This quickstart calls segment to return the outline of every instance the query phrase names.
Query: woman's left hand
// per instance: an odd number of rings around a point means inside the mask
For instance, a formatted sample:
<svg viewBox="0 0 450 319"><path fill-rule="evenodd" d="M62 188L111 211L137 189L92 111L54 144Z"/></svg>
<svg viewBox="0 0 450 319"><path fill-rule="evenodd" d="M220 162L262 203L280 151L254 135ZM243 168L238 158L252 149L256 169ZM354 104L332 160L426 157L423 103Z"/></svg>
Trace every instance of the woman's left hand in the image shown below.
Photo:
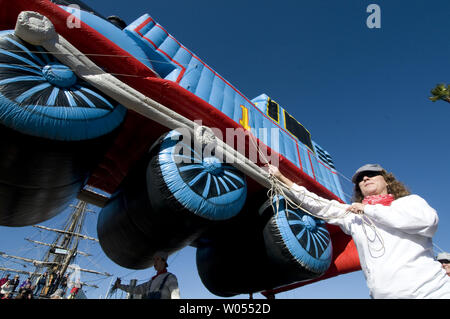
<svg viewBox="0 0 450 319"><path fill-rule="evenodd" d="M363 214L364 212L364 210L365 204L359 203L354 203L348 207L347 210L348 211L355 214Z"/></svg>
<svg viewBox="0 0 450 319"><path fill-rule="evenodd" d="M268 173L279 179L282 178L282 174L281 173L277 167L270 164L266 164L265 166L267 169Z"/></svg>

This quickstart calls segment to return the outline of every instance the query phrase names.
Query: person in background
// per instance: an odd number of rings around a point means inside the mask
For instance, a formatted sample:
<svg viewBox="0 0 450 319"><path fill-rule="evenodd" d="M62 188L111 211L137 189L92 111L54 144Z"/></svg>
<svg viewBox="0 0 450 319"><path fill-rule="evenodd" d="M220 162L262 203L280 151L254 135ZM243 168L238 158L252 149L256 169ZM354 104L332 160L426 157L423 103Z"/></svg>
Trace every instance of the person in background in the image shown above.
<svg viewBox="0 0 450 319"><path fill-rule="evenodd" d="M69 274L67 273L61 278L60 285L59 287L63 290L64 294L66 293L68 283L69 279Z"/></svg>
<svg viewBox="0 0 450 319"><path fill-rule="evenodd" d="M53 294L57 289L62 278L61 279L61 275L59 271L58 271L51 273L51 277L49 280L49 287L46 295L49 296Z"/></svg>
<svg viewBox="0 0 450 319"><path fill-rule="evenodd" d="M30 287L32 284L31 277L28 277L27 279L23 281L19 288L19 292L20 290L20 289L24 288L28 283Z"/></svg>
<svg viewBox="0 0 450 319"><path fill-rule="evenodd" d="M157 272L158 273L148 281L140 285L133 287L121 284L121 280L118 278L114 284L113 289L117 288L133 294L141 295L143 299L180 299L180 294L177 279L175 275L167 271L168 264L167 263L168 254L164 252L156 252L153 258L154 262L154 267Z"/></svg>
<svg viewBox="0 0 450 319"><path fill-rule="evenodd" d="M364 276L372 298L393 298L397 299L428 298L450 298L450 279L432 254L433 250L432 237L437 229L438 219L436 212L424 199L417 195L411 195L407 188L390 173L377 164L367 164L359 168L352 177L354 187L353 204L349 205L340 203L334 200L328 200L308 191L305 187L295 184L281 173L277 167L268 164L268 173L286 185L301 204L301 206L315 216L324 219L330 224L338 225L343 232L351 236L355 242Z"/></svg>
<svg viewBox="0 0 450 319"><path fill-rule="evenodd" d="M52 299L63 299L64 295L64 291L60 288L59 288L49 297Z"/></svg>
<svg viewBox="0 0 450 319"><path fill-rule="evenodd" d="M6 274L5 277L1 278L0 281L0 287L5 284L8 280L10 280L9 278L10 274Z"/></svg>
<svg viewBox="0 0 450 319"><path fill-rule="evenodd" d="M437 254L437 261L439 261L442 265L443 269L445 270L447 275L450 276L450 253L444 252Z"/></svg>
<svg viewBox="0 0 450 319"><path fill-rule="evenodd" d="M10 279L7 282L3 284L0 288L1 288L0 293L3 296L0 298L5 299L10 299L8 298L3 298L12 294L13 286Z"/></svg>
<svg viewBox="0 0 450 319"><path fill-rule="evenodd" d="M24 287L19 289L19 293L24 295L22 296L26 297L23 299L33 299L33 292L35 288L35 287L30 284L32 283L27 283Z"/></svg>
<svg viewBox="0 0 450 319"><path fill-rule="evenodd" d="M79 291L82 287L82 285L80 279L77 279L72 288L69 295L68 299L75 299L75 298Z"/></svg>
<svg viewBox="0 0 450 319"><path fill-rule="evenodd" d="M15 275L13 279L12 280L12 284L13 288L12 292L14 293L16 289L19 284L20 280L19 279L19 275Z"/></svg>
<svg viewBox="0 0 450 319"><path fill-rule="evenodd" d="M35 292L34 294L38 297L44 287L47 283L47 278L48 274L49 273L45 272L37 279L36 283L35 287L36 286Z"/></svg>

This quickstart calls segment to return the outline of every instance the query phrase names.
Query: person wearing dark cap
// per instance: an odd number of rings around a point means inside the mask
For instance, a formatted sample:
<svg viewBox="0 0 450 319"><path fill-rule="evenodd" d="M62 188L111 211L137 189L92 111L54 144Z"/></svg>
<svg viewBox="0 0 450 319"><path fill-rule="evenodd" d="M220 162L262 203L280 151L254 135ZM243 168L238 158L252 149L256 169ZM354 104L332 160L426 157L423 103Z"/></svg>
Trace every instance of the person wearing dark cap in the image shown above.
<svg viewBox="0 0 450 319"><path fill-rule="evenodd" d="M440 262L447 275L450 276L450 253L444 252L438 254L436 259Z"/></svg>
<svg viewBox="0 0 450 319"><path fill-rule="evenodd" d="M428 298L450 298L450 279L441 266L434 258L433 251L432 237L437 229L438 219L436 211L421 197L410 193L406 187L378 164L367 164L359 168L352 177L354 187L353 204L349 205L340 203L334 200L328 200L308 191L305 187L295 184L281 173L276 166L268 164L268 172L288 187L305 209L315 216L324 219L330 224L338 225L344 233L352 236L357 249L362 269L372 298L393 298L397 299Z"/></svg>
<svg viewBox="0 0 450 319"><path fill-rule="evenodd" d="M19 275L15 275L11 282L13 286L13 288L12 292L14 293L16 289L20 282L19 277Z"/></svg>
<svg viewBox="0 0 450 319"><path fill-rule="evenodd" d="M180 294L177 279L175 275L167 271L168 263L167 265L168 254L165 252L157 252L153 257L154 267L157 272L158 273L148 281L140 285L133 287L121 284L120 278L117 279L113 287L113 289L117 288L135 295L141 295L142 299L180 299Z"/></svg>

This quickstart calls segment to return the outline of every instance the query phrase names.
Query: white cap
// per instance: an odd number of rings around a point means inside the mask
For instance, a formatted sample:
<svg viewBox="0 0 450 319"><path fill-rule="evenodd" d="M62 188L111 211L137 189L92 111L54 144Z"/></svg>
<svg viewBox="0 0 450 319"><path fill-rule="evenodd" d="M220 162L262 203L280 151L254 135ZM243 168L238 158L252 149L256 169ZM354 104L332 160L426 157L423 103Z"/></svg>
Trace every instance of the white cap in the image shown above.
<svg viewBox="0 0 450 319"><path fill-rule="evenodd" d="M450 261L450 253L443 252L438 254L436 259L439 261L443 260L441 261L447 260L445 261Z"/></svg>
<svg viewBox="0 0 450 319"><path fill-rule="evenodd" d="M352 182L355 184L360 174L366 172L371 171L380 172L383 170L385 170L378 164L366 164L359 168L354 174L352 178Z"/></svg>

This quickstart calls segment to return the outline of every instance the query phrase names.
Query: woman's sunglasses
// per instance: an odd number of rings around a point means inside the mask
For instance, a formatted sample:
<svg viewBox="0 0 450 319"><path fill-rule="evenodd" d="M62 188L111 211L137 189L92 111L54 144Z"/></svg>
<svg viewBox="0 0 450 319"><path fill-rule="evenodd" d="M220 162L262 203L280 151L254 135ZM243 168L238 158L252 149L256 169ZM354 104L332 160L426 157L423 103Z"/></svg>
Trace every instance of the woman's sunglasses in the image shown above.
<svg viewBox="0 0 450 319"><path fill-rule="evenodd" d="M356 180L356 184L359 184L363 179L365 177L371 178L377 176L381 175L381 172L372 171L368 171L360 174Z"/></svg>

